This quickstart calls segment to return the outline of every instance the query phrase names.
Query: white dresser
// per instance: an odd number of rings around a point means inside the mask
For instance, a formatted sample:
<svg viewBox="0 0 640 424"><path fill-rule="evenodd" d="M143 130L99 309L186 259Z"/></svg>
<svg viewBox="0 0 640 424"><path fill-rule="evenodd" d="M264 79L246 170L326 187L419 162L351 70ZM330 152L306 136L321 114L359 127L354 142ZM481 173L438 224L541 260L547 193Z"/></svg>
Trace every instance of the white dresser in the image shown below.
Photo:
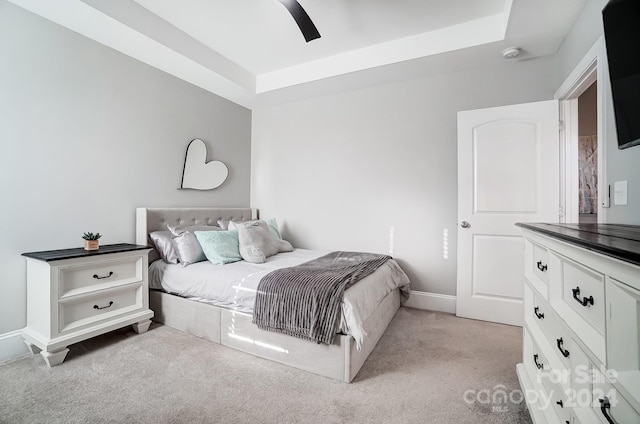
<svg viewBox="0 0 640 424"><path fill-rule="evenodd" d="M640 424L640 227L605 224L516 224L523 229L525 248L525 284L523 344L523 363L517 365L517 374L534 423L589 424Z"/></svg>
<svg viewBox="0 0 640 424"><path fill-rule="evenodd" d="M97 251L86 251L82 248L24 253L27 261L27 325L21 333L31 353L40 352L49 366L59 365L63 362L69 350L66 346L131 324L137 333L145 332L149 327L153 313L149 308L148 293L148 247L129 244L102 245Z"/></svg>

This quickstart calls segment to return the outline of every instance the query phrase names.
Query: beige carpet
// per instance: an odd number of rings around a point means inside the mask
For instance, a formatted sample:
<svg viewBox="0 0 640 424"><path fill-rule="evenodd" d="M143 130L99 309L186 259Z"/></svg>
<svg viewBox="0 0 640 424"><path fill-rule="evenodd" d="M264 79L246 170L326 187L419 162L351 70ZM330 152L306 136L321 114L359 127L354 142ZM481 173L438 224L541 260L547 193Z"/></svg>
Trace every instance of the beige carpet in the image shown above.
<svg viewBox="0 0 640 424"><path fill-rule="evenodd" d="M0 423L348 423L531 423L524 403L502 403L502 391L519 400L515 364L521 361L521 328L457 318L452 315L401 308L383 337L352 384L344 384L262 359L196 338L165 326L155 325L145 334L137 335L129 327L71 346L67 359L61 366L48 369L40 355L22 357L0 365Z"/></svg>

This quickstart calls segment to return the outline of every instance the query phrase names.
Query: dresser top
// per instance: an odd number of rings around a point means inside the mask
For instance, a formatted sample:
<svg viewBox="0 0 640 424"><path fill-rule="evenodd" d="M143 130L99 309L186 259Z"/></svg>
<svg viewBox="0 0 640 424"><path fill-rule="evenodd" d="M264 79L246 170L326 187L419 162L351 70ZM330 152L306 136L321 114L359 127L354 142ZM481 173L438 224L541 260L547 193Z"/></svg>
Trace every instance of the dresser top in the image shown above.
<svg viewBox="0 0 640 424"><path fill-rule="evenodd" d="M123 243L118 244L102 245L101 244L98 250L88 251L83 248L77 248L23 253L22 256L48 262L53 261L86 257L95 256L113 253L150 249L150 247L146 246Z"/></svg>
<svg viewBox="0 0 640 424"><path fill-rule="evenodd" d="M640 266L640 226L613 224L571 224L549 223L516 223L517 226L577 245L590 250L635 264Z"/></svg>

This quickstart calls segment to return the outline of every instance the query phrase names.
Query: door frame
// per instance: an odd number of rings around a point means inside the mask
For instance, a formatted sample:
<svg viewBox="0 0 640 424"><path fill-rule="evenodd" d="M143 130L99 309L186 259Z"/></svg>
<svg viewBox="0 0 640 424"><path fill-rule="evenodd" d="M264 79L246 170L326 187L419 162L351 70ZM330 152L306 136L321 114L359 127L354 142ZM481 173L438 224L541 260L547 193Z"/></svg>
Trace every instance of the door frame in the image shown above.
<svg viewBox="0 0 640 424"><path fill-rule="evenodd" d="M578 64L555 93L554 98L559 100L560 109L559 114L561 122L560 129L560 222L577 223L579 218L578 200L579 196L578 179L578 98L593 82L598 81L597 92L597 128L598 208L598 223L606 223L606 213L609 206L609 192L606 177L606 144L604 139L606 118L605 114L606 94L605 86L609 80L604 38L600 37Z"/></svg>

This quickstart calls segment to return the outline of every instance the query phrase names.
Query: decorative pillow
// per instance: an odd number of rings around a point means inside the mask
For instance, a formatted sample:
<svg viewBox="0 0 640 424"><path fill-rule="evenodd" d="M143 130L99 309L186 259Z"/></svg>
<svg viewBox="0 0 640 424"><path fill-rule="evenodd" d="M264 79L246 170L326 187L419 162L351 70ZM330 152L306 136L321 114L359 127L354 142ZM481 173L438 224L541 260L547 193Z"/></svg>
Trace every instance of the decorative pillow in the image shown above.
<svg viewBox="0 0 640 424"><path fill-rule="evenodd" d="M167 227L172 234L172 242L180 258L180 263L184 266L203 261L207 259L196 237L193 233L196 231L205 231L210 232L223 231L220 227L203 225L183 226L173 226L167 225Z"/></svg>
<svg viewBox="0 0 640 424"><path fill-rule="evenodd" d="M230 230L228 231L195 231L194 233L201 246L205 256L208 260L214 264L221 265L242 260L239 250L238 230Z"/></svg>
<svg viewBox="0 0 640 424"><path fill-rule="evenodd" d="M281 234L279 230L277 222L275 218L270 219L265 221L260 221L267 224L269 229L272 233L277 239L282 240ZM218 221L218 223L222 228L222 224L226 225L230 229L238 229L239 225L245 224L249 224L259 222L259 220L252 220L250 221Z"/></svg>
<svg viewBox="0 0 640 424"><path fill-rule="evenodd" d="M267 257L272 256L280 252L286 252L294 250L290 243L277 238L265 221L254 221L252 222L247 222L237 225L238 229L239 249L241 257L248 262L253 263L264 263Z"/></svg>
<svg viewBox="0 0 640 424"><path fill-rule="evenodd" d="M232 221L226 220L218 220L217 222L218 226L224 230L228 230L229 228L228 229L229 223Z"/></svg>
<svg viewBox="0 0 640 424"><path fill-rule="evenodd" d="M269 228L276 237L280 240L282 240L282 238L277 222L275 218L273 218L266 220L267 225L268 223Z"/></svg>
<svg viewBox="0 0 640 424"><path fill-rule="evenodd" d="M175 264L179 263L180 259L179 255L172 241L172 233L169 231L155 231L151 233L150 232L149 236L155 247L160 256L166 263Z"/></svg>

